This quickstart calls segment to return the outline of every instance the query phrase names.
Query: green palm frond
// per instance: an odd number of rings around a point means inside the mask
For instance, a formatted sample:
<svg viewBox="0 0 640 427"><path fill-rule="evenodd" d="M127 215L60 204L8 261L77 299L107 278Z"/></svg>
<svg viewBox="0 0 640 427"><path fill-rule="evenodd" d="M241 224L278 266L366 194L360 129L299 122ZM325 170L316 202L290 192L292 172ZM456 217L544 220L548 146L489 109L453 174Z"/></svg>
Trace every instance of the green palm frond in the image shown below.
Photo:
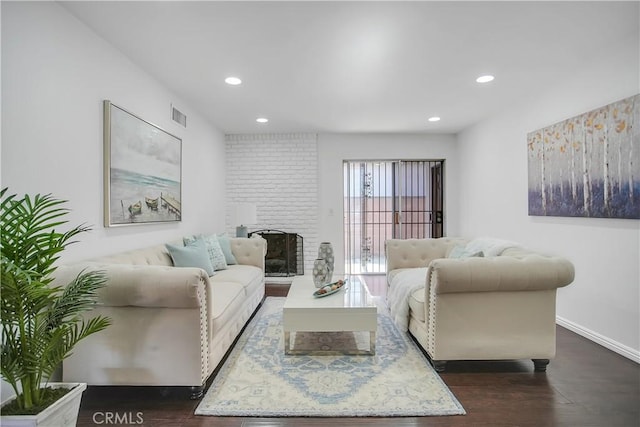
<svg viewBox="0 0 640 427"><path fill-rule="evenodd" d="M83 272L74 279L68 286L66 286L61 296L54 301L48 313L47 327L53 328L60 324L64 319L68 319L90 309L95 303L97 295L97 291L105 285L107 279L103 271L93 271Z"/></svg>
<svg viewBox="0 0 640 427"><path fill-rule="evenodd" d="M21 199L14 195L7 195L6 187L0 193L0 222L2 229L0 236L0 315L2 319L2 343L0 349L0 373L16 392L18 404L24 409L39 405L45 396L41 391L41 382L50 377L64 359L70 355L75 345L81 340L110 326L110 319L101 316L85 319L82 315L94 306L98 290L106 284L105 274L99 271L81 272L68 286L56 287L50 286L56 269L56 262L65 248L74 242L74 237L90 229L83 224L66 231L57 231L68 222L64 218L70 211L63 206L67 201L55 199L50 195L25 196Z"/></svg>

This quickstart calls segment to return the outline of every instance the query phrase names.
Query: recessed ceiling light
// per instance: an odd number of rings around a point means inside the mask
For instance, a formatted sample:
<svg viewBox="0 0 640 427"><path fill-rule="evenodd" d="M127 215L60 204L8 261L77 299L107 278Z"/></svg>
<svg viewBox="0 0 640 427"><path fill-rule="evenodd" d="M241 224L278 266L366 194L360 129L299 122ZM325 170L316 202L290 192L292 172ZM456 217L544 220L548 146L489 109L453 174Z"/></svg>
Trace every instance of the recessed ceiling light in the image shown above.
<svg viewBox="0 0 640 427"><path fill-rule="evenodd" d="M242 82L240 78L234 77L227 77L224 82L230 85L240 85Z"/></svg>
<svg viewBox="0 0 640 427"><path fill-rule="evenodd" d="M267 123L269 120L266 118L260 117L262 118L258 118L257 117L256 122L261 123Z"/></svg>
<svg viewBox="0 0 640 427"><path fill-rule="evenodd" d="M428 119L429 122L436 122L441 120L441 118L436 116L433 116Z"/></svg>
<svg viewBox="0 0 640 427"><path fill-rule="evenodd" d="M493 81L495 77L492 75L485 75L478 77L476 80L476 82L481 83L487 83Z"/></svg>

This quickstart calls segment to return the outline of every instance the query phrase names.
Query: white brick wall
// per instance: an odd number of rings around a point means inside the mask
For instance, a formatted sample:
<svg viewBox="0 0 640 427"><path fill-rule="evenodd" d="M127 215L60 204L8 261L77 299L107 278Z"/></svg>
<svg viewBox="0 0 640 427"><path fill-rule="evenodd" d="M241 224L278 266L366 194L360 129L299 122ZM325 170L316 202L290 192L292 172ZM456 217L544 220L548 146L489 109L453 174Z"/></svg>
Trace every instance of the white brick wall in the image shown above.
<svg viewBox="0 0 640 427"><path fill-rule="evenodd" d="M318 167L317 134L238 134L225 136L227 205L226 223L228 235L235 235L236 222L230 217L236 203L252 203L256 205L258 224L247 225L250 232L261 229L271 229L300 234L304 240L305 273L311 273L313 262L317 256L318 244Z"/></svg>

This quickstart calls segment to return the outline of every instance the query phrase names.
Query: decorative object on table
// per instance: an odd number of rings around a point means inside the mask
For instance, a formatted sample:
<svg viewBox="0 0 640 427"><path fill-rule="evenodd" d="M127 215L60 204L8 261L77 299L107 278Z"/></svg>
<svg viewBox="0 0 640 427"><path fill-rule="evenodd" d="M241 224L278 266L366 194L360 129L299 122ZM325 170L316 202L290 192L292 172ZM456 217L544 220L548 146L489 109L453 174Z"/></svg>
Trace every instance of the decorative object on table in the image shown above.
<svg viewBox="0 0 640 427"><path fill-rule="evenodd" d="M146 121L105 99L104 104L104 226L109 227L125 225L181 221L181 151L182 143L181 139Z"/></svg>
<svg viewBox="0 0 640 427"><path fill-rule="evenodd" d="M316 288L319 288L329 282L328 270L325 259L319 258L314 261L313 272L312 277L313 275L313 281Z"/></svg>
<svg viewBox="0 0 640 427"><path fill-rule="evenodd" d="M337 292L343 288L345 283L346 282L341 279L335 282L326 284L312 294L315 297L324 297L333 294Z"/></svg>
<svg viewBox="0 0 640 427"><path fill-rule="evenodd" d="M82 393L87 385L82 383L54 383L48 381L64 359L69 356L78 341L106 328L111 323L109 318L98 316L86 321L82 319L82 314L95 304L98 290L106 284L106 277L103 271L82 272L67 286L51 286L57 269L55 264L62 252L78 234L88 231L88 227L78 226L66 231L59 230L67 222L64 218L70 211L62 206L66 201L56 199L49 195L24 196L8 195L6 187L0 193L1 250L0 307L2 318L2 342L0 371L3 379L9 383L16 395L2 403L0 424L4 426L17 425L75 425ZM46 421L41 419L49 416L54 418Z"/></svg>
<svg viewBox="0 0 640 427"><path fill-rule="evenodd" d="M640 113L640 95L636 95L532 132L527 135L528 153L528 185L529 215L547 216L594 217L640 219L640 124L638 120Z"/></svg>
<svg viewBox="0 0 640 427"><path fill-rule="evenodd" d="M329 281L332 279L334 270L334 253L331 242L322 242L319 247L318 254L318 258L322 258L325 259L327 267L327 273L328 275L327 280Z"/></svg>
<svg viewBox="0 0 640 427"><path fill-rule="evenodd" d="M256 204L241 203L235 205L233 211L233 220L235 224L241 224L236 227L236 237L248 237L248 231L246 225L257 224Z"/></svg>
<svg viewBox="0 0 640 427"><path fill-rule="evenodd" d="M285 298L268 297L239 339L195 411L196 415L270 417L296 417L421 416L464 415L465 410L435 371L407 333L400 332L384 309L384 303L379 304L377 317L378 329L375 357L337 354L287 356L282 352L283 338L282 312ZM368 332L296 332L294 345L305 348L332 349L362 349L368 346Z"/></svg>

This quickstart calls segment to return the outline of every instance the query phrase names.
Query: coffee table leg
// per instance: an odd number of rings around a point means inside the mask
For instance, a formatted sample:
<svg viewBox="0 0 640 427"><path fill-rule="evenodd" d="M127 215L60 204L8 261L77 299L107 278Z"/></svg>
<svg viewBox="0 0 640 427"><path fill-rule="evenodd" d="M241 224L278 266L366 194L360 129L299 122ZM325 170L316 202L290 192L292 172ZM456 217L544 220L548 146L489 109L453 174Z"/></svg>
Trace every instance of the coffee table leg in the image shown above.
<svg viewBox="0 0 640 427"><path fill-rule="evenodd" d="M370 331L370 353L371 355L375 355L376 349L376 331Z"/></svg>
<svg viewBox="0 0 640 427"><path fill-rule="evenodd" d="M284 334L284 351L285 355L287 355L291 354L290 341L290 333L289 331L285 331Z"/></svg>

